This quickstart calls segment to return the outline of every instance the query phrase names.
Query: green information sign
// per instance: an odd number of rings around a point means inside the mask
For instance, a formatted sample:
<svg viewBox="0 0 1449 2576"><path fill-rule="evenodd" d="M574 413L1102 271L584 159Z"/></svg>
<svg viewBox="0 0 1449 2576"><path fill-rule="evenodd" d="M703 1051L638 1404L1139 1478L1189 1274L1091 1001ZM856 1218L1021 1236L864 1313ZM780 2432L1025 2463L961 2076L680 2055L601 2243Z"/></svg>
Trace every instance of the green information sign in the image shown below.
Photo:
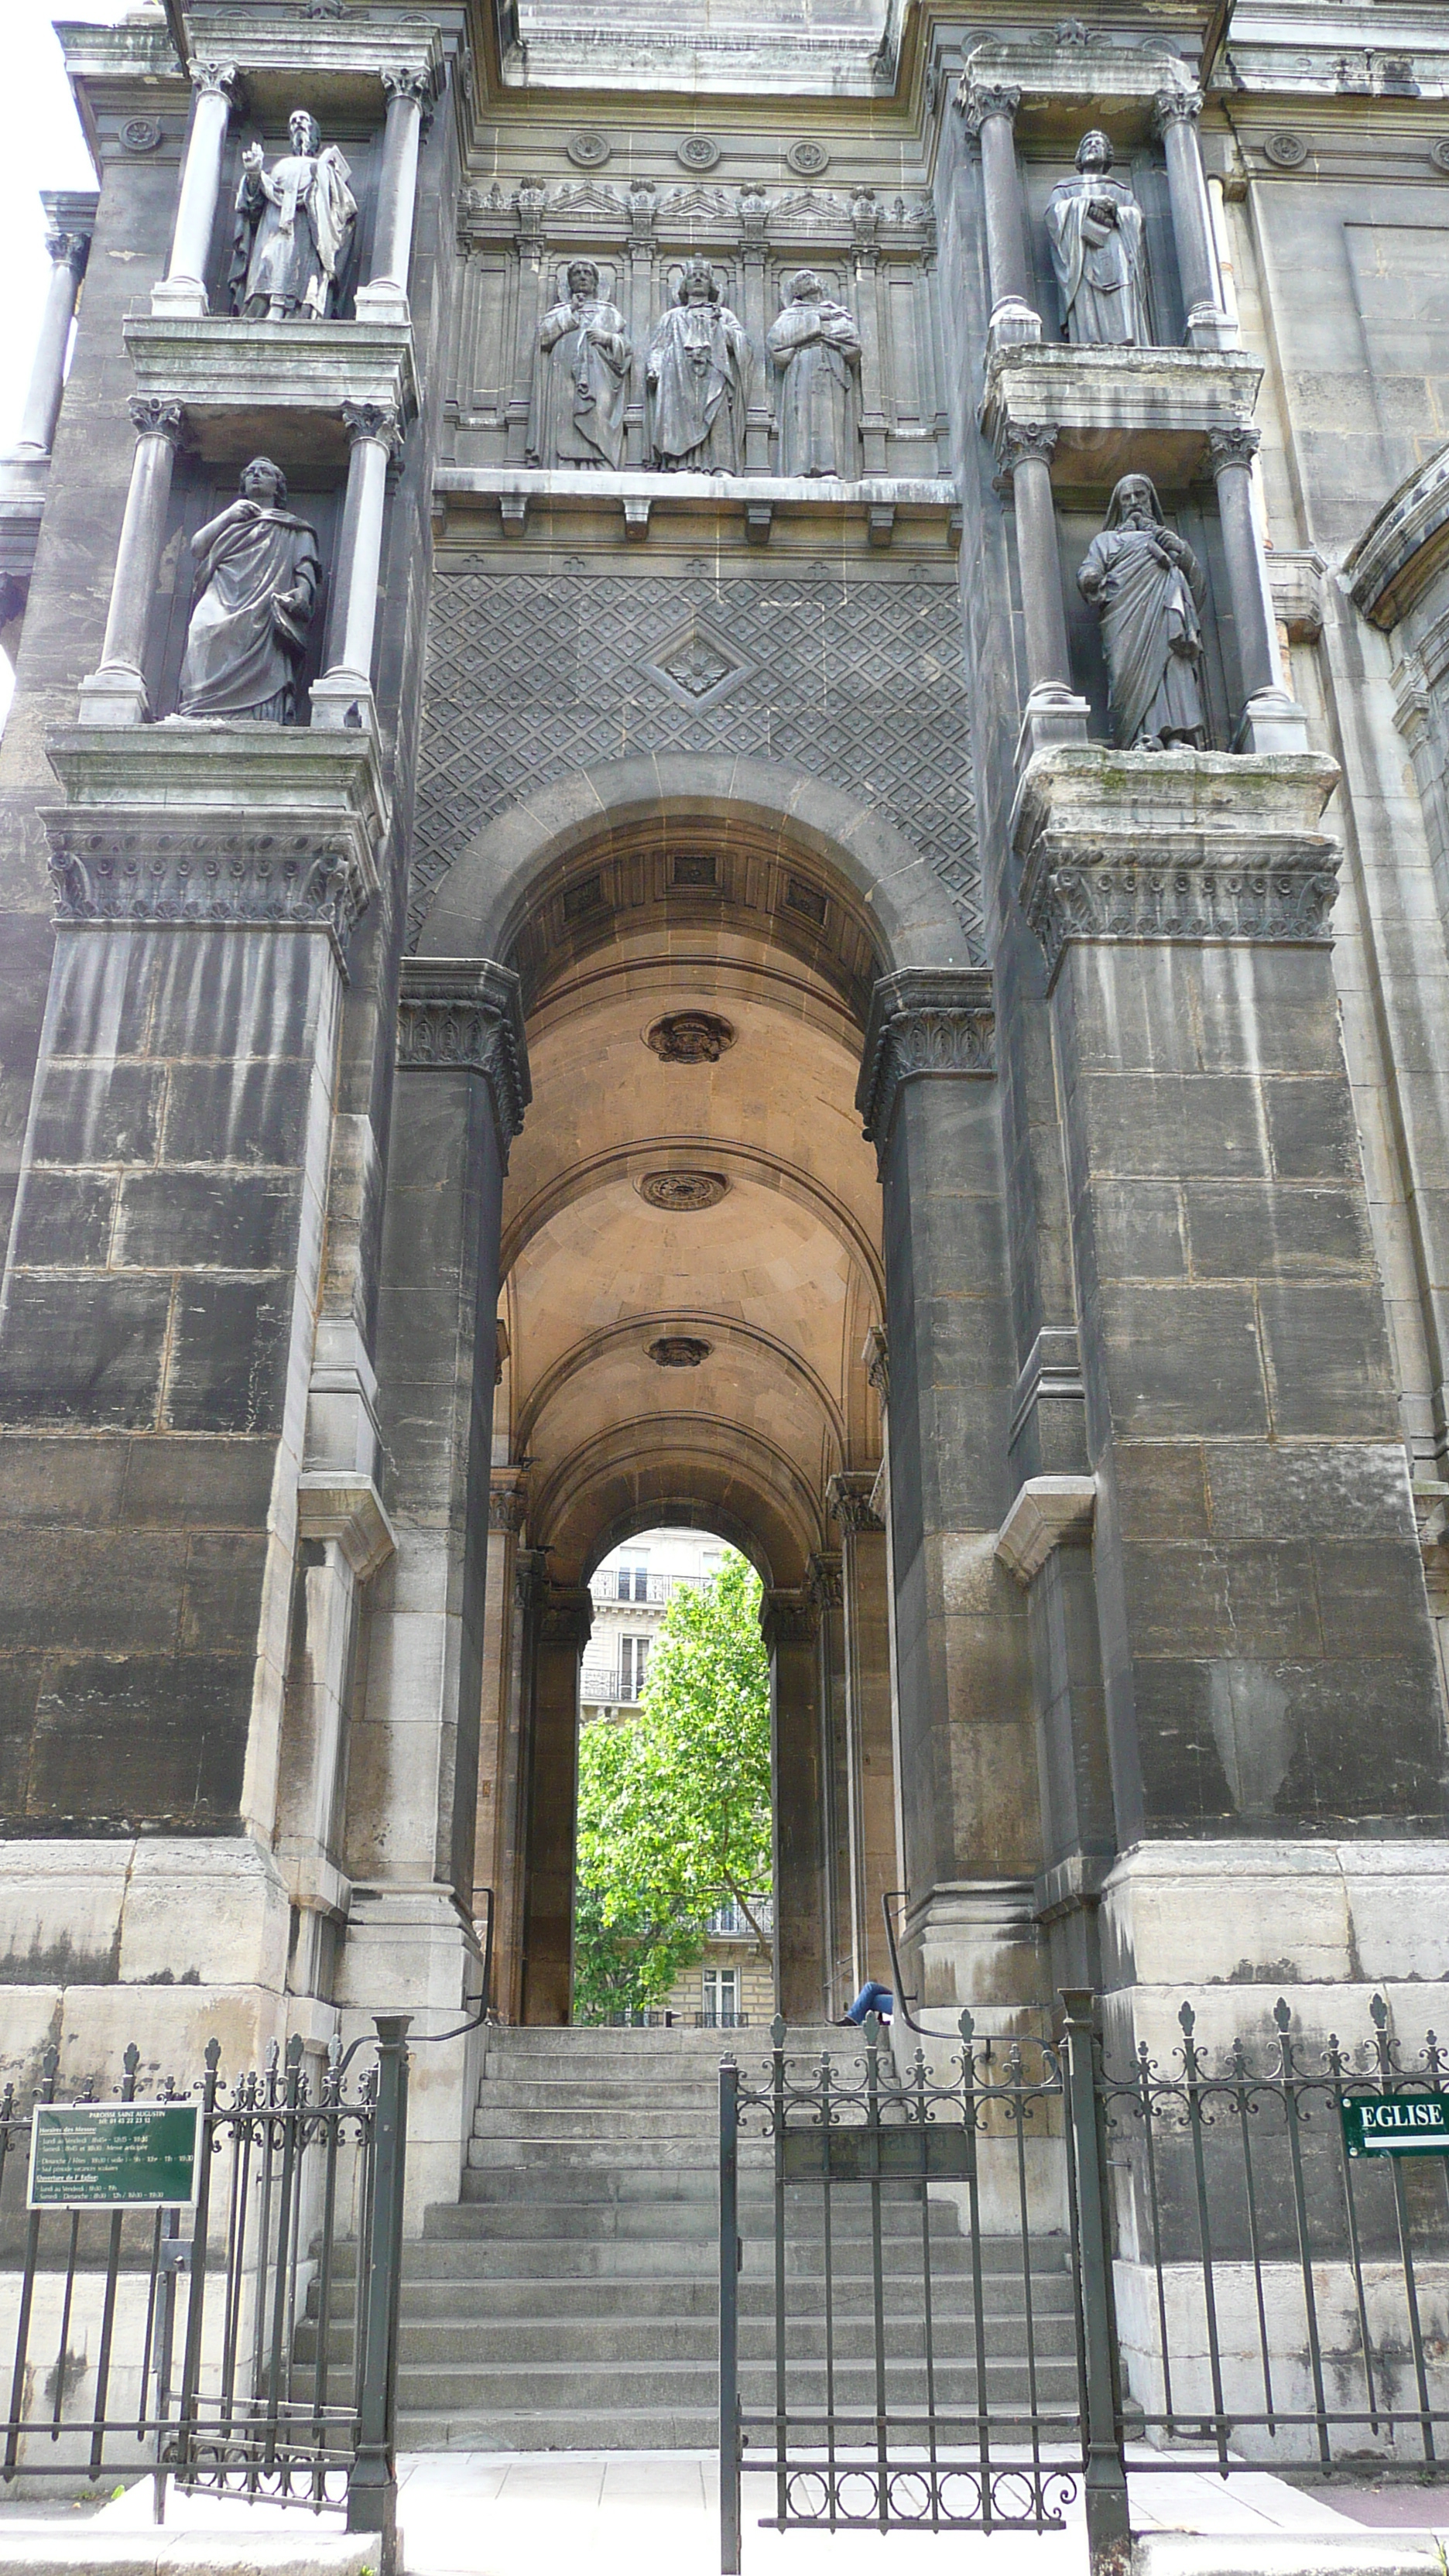
<svg viewBox="0 0 1449 2576"><path fill-rule="evenodd" d="M1449 2094L1404 2092L1390 2096L1365 2095L1346 2098L1341 2105L1344 2137L1348 2154L1353 2158L1367 2153L1408 2154L1449 2152Z"/></svg>
<svg viewBox="0 0 1449 2576"><path fill-rule="evenodd" d="M126 2104L37 2105L33 2115L28 2200L29 2208L107 2209L185 2205L195 2201L201 2130L200 2108L197 2104L141 2102Z"/></svg>

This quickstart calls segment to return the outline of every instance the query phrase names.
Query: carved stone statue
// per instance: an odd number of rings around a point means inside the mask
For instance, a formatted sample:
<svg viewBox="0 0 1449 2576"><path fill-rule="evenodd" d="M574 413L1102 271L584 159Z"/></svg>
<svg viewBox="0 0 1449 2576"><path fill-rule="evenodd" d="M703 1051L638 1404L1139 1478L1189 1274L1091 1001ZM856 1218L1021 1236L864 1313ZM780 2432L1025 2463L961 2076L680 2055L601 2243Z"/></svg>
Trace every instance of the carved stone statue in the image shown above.
<svg viewBox="0 0 1449 2576"><path fill-rule="evenodd" d="M1116 742L1124 749L1205 748L1209 741L1202 677L1201 609L1206 592L1198 560L1184 540L1165 525L1153 483L1145 475L1123 476L1112 493L1103 530L1094 539L1077 576L1082 595L1100 613Z"/></svg>
<svg viewBox="0 0 1449 2576"><path fill-rule="evenodd" d="M296 682L321 582L321 564L315 530L286 511L287 486L280 468L261 456L243 470L240 497L192 538L198 598L191 615L181 676L179 712L183 717L296 723Z"/></svg>
<svg viewBox="0 0 1449 2576"><path fill-rule="evenodd" d="M801 270L790 281L790 298L768 330L767 347L782 378L779 415L779 471L782 476L851 478L858 466L852 408L853 374L859 364L862 345L855 321L843 307L827 298L823 280L813 271Z"/></svg>
<svg viewBox="0 0 1449 2576"><path fill-rule="evenodd" d="M738 474L743 448L751 344L741 322L719 299L719 288L708 262L696 256L688 262L679 286L676 305L659 318L651 338L645 369L650 397L650 435L655 464L660 468Z"/></svg>
<svg viewBox="0 0 1449 2576"><path fill-rule="evenodd" d="M1146 345L1149 339L1145 285L1143 216L1130 187L1109 177L1114 154L1104 133L1092 130L1081 139L1076 156L1077 177L1058 181L1047 204L1046 221L1053 263L1061 298L1066 338L1079 345Z"/></svg>
<svg viewBox="0 0 1449 2576"><path fill-rule="evenodd" d="M252 144L243 152L229 286L232 311L252 320L322 319L337 312L355 233L357 204L348 184L350 168L336 146L322 147L318 123L304 110L296 110L289 119L291 151L266 172L261 144Z"/></svg>
<svg viewBox="0 0 1449 2576"><path fill-rule="evenodd" d="M537 459L544 466L620 468L624 446L624 414L632 352L623 315L599 294L599 271L591 260L571 262L567 271L568 301L554 305L540 323L535 426Z"/></svg>

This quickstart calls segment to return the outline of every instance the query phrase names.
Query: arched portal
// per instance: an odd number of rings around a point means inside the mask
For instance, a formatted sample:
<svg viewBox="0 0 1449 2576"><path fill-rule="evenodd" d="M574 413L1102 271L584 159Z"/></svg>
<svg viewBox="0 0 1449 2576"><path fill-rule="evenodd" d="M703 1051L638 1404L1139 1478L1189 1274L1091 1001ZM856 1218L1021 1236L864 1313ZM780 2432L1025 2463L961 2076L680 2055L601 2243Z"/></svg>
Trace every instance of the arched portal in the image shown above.
<svg viewBox="0 0 1449 2576"><path fill-rule="evenodd" d="M869 996L891 954L860 884L824 854L822 833L753 798L715 801L695 793L574 821L506 900L495 868L459 862L427 937L499 935L499 953L519 976L533 1096L504 1186L493 1476L514 1500L496 1539L479 1808L478 1878L500 1890L500 1996L524 2019L568 2017L578 1668L590 1621L589 1574L618 1539L651 1523L696 1521L735 1538L763 1575L773 1675L781 1997L791 2011L816 2016L877 1956L868 1923L895 1871L884 1534L866 1505L881 1466L880 1408L866 1358L885 1318L879 1182L854 1104ZM846 1598L841 1496L860 1505L848 1540L855 1615Z"/></svg>

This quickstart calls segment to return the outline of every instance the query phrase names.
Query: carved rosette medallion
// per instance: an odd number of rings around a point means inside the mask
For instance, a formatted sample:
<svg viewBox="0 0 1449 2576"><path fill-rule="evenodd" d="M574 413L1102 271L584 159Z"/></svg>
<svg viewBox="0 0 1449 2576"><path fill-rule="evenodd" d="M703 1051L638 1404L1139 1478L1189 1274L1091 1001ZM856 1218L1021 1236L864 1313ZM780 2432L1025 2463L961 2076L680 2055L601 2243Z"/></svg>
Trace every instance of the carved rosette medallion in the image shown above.
<svg viewBox="0 0 1449 2576"><path fill-rule="evenodd" d="M830 166L831 155L827 147L813 138L801 138L787 148L785 156L787 164L798 176L809 178L821 177Z"/></svg>
<svg viewBox="0 0 1449 2576"><path fill-rule="evenodd" d="M659 1336L648 1345L648 1356L658 1367L666 1369L696 1369L710 1356L712 1345L707 1341L694 1336L680 1334Z"/></svg>
<svg viewBox="0 0 1449 2576"><path fill-rule="evenodd" d="M676 158L684 168L697 174L713 169L721 159L721 146L711 137L701 134L693 134L682 139L676 149Z"/></svg>
<svg viewBox="0 0 1449 2576"><path fill-rule="evenodd" d="M669 1014L654 1022L644 1035L644 1042L663 1063L693 1065L718 1062L723 1053L735 1043L736 1031L726 1019L706 1011L687 1011Z"/></svg>
<svg viewBox="0 0 1449 2576"><path fill-rule="evenodd" d="M700 1170L672 1170L645 1174L636 1184L639 1194L650 1206L669 1214L697 1213L719 1204L727 1193L729 1183L723 1174Z"/></svg>

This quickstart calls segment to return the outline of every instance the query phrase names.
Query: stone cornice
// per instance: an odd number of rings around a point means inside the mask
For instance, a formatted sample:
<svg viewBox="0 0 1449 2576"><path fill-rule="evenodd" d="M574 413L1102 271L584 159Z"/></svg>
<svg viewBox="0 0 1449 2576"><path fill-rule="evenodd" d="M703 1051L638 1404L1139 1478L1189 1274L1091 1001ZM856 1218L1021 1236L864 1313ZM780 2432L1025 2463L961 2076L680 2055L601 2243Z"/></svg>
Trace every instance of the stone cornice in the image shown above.
<svg viewBox="0 0 1449 2576"><path fill-rule="evenodd" d="M1142 462L1149 448L1154 472L1187 482L1206 468L1210 434L1247 427L1264 373L1259 360L1239 350L1075 346L1043 342L1006 344L988 351L981 417L984 432L1000 453L1012 437L1034 440L1055 431L1054 479L1068 483L1079 477L1098 487Z"/></svg>
<svg viewBox="0 0 1449 2576"><path fill-rule="evenodd" d="M1084 1544L1092 1535L1097 1483L1091 1475L1045 1475L1026 1480L998 1532L996 1554L1025 1589L1055 1549L1065 1544Z"/></svg>
<svg viewBox="0 0 1449 2576"><path fill-rule="evenodd" d="M189 422L199 428L264 404L297 426L308 419L340 420L346 406L391 411L404 426L417 411L417 378L411 330L407 324L365 321L276 322L168 315L126 317L120 326L140 395L183 405Z"/></svg>
<svg viewBox="0 0 1449 2576"><path fill-rule="evenodd" d="M392 1527L371 1478L361 1473L322 1470L304 1472L299 1481L298 1528L300 1538L338 1542L358 1582L366 1582L395 1551L396 1543Z"/></svg>
<svg viewBox="0 0 1449 2576"><path fill-rule="evenodd" d="M1122 753L1095 745L1067 745L1035 755L1019 788L1012 826L1022 905L1054 976L1071 942L1327 943L1340 852L1338 843L1316 826L1339 775L1336 763L1321 753L1240 756L1208 752Z"/></svg>
<svg viewBox="0 0 1449 2576"><path fill-rule="evenodd" d="M1342 573L1355 604L1375 625L1387 631L1409 610L1442 566L1449 548L1449 445L1404 479L1371 521L1345 559Z"/></svg>
<svg viewBox="0 0 1449 2576"><path fill-rule="evenodd" d="M512 1139L520 1131L531 1092L519 980L513 972L489 960L458 960L411 956L403 958L398 1015L398 1065L407 1071L478 1073L489 1085L505 1169Z"/></svg>
<svg viewBox="0 0 1449 2576"><path fill-rule="evenodd" d="M923 1076L991 1077L995 1073L993 983L988 970L908 968L880 979L873 991L856 1100L867 1140L884 1150L898 1093L904 1082Z"/></svg>
<svg viewBox="0 0 1449 2576"><path fill-rule="evenodd" d="M56 922L91 927L255 928L327 932L341 961L352 926L378 889L377 852L390 818L370 737L252 724L170 723L131 728L75 728L50 738L47 754L67 793L66 805L40 809L50 843Z"/></svg>
<svg viewBox="0 0 1449 2576"><path fill-rule="evenodd" d="M879 1469L863 1471L844 1471L832 1477L826 1487L827 1505L831 1516L846 1531L853 1534L881 1532L885 1524L873 1508L872 1499L879 1477Z"/></svg>

